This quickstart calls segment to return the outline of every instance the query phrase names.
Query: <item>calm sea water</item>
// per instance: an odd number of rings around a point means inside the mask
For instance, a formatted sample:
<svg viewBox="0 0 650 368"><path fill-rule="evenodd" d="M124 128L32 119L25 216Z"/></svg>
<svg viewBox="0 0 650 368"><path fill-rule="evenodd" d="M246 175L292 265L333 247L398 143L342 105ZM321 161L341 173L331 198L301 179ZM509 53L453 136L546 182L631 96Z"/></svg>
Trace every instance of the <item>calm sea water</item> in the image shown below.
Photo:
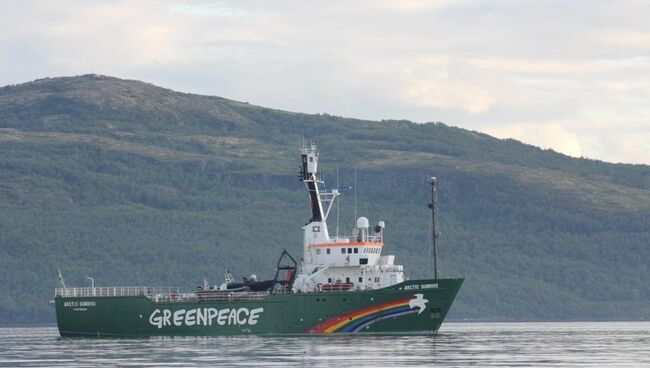
<svg viewBox="0 0 650 368"><path fill-rule="evenodd" d="M446 367L478 366L483 367L520 367L524 366L593 367L609 366L650 367L650 323L591 322L587 323L445 323L438 336L367 336L243 337L116 339L62 339L54 327L0 328L0 366L20 367L25 366L50 367L162 366L246 366L373 367L427 366Z"/></svg>

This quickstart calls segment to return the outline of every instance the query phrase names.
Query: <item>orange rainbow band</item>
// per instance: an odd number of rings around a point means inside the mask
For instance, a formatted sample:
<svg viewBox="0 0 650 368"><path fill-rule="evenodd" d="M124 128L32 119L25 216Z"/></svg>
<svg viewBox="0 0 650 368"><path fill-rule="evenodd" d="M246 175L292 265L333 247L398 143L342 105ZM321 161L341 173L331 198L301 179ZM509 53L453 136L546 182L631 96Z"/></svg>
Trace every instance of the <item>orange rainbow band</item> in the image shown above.
<svg viewBox="0 0 650 368"><path fill-rule="evenodd" d="M394 314L406 314L418 312L418 309L410 309L408 302L414 298L410 297L404 298L360 309L342 314L331 318L323 322L308 330L311 333L353 332L360 326L368 325L378 321L387 315Z"/></svg>

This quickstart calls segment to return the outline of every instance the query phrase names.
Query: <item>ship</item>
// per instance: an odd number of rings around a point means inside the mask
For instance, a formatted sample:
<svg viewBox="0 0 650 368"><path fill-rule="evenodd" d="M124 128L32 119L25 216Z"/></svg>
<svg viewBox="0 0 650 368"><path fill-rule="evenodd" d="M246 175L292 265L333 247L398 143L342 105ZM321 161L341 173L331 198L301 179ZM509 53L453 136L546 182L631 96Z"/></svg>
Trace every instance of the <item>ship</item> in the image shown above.
<svg viewBox="0 0 650 368"><path fill-rule="evenodd" d="M61 337L115 337L261 335L344 334L434 334L438 331L463 283L464 278L439 278L435 258L435 227L436 179L431 177L432 202L428 204L432 214L433 276L427 279L407 279L402 265L395 264L395 255L383 255L385 222L380 220L373 228L366 217L358 217L350 236L329 235L327 219L333 204L342 192L341 188L326 188L318 172L319 152L317 145L303 141L300 146L301 165L300 178L308 191L311 217L303 227L303 253L299 264L285 249L278 259L274 278L258 281L255 275L236 282L229 271L225 271L224 282L212 286L206 281L192 292L183 292L177 287L118 286L104 287L90 287L66 287L60 271L54 299L58 329Z"/></svg>

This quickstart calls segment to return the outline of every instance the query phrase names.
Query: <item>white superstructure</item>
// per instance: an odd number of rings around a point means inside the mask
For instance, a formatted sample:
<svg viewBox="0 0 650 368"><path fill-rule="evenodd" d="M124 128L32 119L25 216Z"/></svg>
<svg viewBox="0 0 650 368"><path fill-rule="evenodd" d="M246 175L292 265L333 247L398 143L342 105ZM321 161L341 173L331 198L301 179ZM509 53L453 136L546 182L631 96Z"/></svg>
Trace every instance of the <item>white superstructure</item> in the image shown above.
<svg viewBox="0 0 650 368"><path fill-rule="evenodd" d="M362 290L382 288L404 281L403 266L394 264L394 255L382 256L384 224L382 220L371 228L369 220L365 217L358 217L352 236L340 237L330 237L326 221L334 201L340 194L338 189L320 189L319 185L323 183L317 175L319 153L315 144L306 145L304 141L300 149L302 160L301 177L309 192L312 216L307 225L303 227L304 232L302 264L298 271L293 287L295 292L309 292L341 290Z"/></svg>

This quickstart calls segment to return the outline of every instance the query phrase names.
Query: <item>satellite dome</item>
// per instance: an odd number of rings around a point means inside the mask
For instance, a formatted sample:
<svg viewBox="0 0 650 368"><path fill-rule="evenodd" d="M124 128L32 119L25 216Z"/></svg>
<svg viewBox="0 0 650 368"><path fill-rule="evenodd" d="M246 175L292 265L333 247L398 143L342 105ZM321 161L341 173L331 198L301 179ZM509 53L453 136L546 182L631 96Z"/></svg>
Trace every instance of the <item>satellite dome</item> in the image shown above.
<svg viewBox="0 0 650 368"><path fill-rule="evenodd" d="M381 228L385 228L385 222L383 221L379 221L377 225L378 226Z"/></svg>
<svg viewBox="0 0 650 368"><path fill-rule="evenodd" d="M359 228L368 228L369 226L369 220L365 217L363 216L358 218L356 224L358 229Z"/></svg>

